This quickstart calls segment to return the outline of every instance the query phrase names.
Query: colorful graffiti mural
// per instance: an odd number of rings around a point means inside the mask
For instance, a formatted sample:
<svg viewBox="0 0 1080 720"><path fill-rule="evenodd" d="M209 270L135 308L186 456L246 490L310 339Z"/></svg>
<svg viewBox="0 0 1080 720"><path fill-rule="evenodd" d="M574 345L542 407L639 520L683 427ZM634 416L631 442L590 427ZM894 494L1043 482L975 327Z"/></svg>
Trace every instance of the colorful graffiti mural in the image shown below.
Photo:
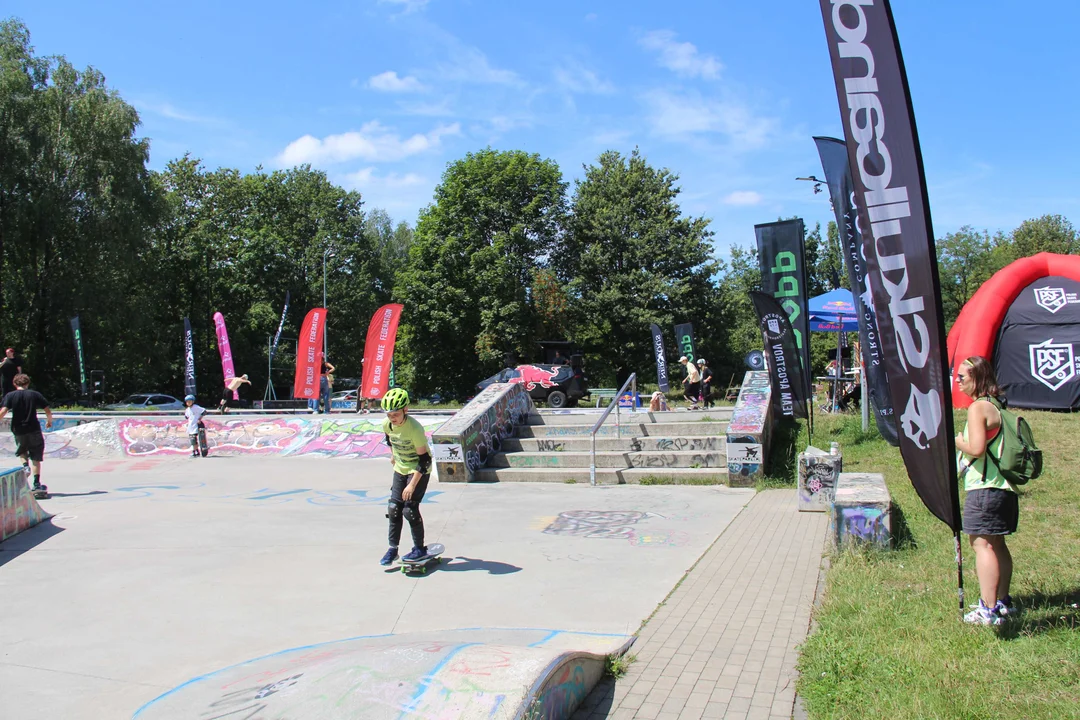
<svg viewBox="0 0 1080 720"><path fill-rule="evenodd" d="M771 406L771 394L768 371L748 371L745 375L735 407L728 427L726 440L728 444L753 444L762 446L760 462L728 462L729 481L732 486L741 485L746 486L754 484L758 478L764 474L764 461L768 456L772 422L770 410Z"/></svg>
<svg viewBox="0 0 1080 720"><path fill-rule="evenodd" d="M442 444L459 444L462 448L463 456L460 461L438 461L439 478L444 481L471 481L478 470L486 465L491 456L500 451L503 440L515 435L517 426L526 424L528 416L533 411L533 405L530 397L520 384L493 384L483 390L448 422L439 428L432 441Z"/></svg>
<svg viewBox="0 0 1080 720"><path fill-rule="evenodd" d="M561 513L542 530L544 534L563 536L573 536L589 538L625 540L635 546L685 546L691 537L685 532L659 529L650 531L640 528L639 524L650 519L673 519L653 512L631 510L619 511L606 511L576 510Z"/></svg>
<svg viewBox="0 0 1080 720"><path fill-rule="evenodd" d="M382 431L382 419L351 418L347 419L294 417L229 417L219 419L209 418L205 420L211 455L227 456L244 455L319 456L342 458L388 457L390 451ZM172 418L131 417L120 419L106 419L46 435L46 457L50 459L103 458L122 456L142 458L184 456L190 453L191 447L184 421ZM12 436L0 433L0 456L13 457L15 448ZM447 420L448 416L421 416L417 417L429 433Z"/></svg>
<svg viewBox="0 0 1080 720"><path fill-rule="evenodd" d="M814 511L827 512L831 508L838 479L842 469L842 457L825 454L820 451L815 451L819 454L805 452L798 455L798 510L803 511Z"/></svg>
<svg viewBox="0 0 1080 720"><path fill-rule="evenodd" d="M27 485L23 468L14 468L0 472L0 542L34 526L51 516L43 510L33 497Z"/></svg>
<svg viewBox="0 0 1080 720"><path fill-rule="evenodd" d="M195 678L138 709L133 718L140 720L191 716L204 718L255 717L270 719L316 717L331 720L357 717L451 719L477 717L511 720L517 717L566 718L575 709L602 674L606 654L625 652L633 639L626 636L539 630L472 629L426 633L362 637L283 651ZM555 714L526 714L542 707L561 711Z"/></svg>

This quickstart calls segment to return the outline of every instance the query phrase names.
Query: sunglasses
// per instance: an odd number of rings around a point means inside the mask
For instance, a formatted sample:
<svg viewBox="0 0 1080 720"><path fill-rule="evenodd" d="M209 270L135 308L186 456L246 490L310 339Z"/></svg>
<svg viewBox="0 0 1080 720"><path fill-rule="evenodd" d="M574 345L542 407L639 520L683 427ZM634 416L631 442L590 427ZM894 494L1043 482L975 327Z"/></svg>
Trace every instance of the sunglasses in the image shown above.
<svg viewBox="0 0 1080 720"><path fill-rule="evenodd" d="M957 380L960 382L964 381L964 380L968 377L962 374L957 374Z"/></svg>

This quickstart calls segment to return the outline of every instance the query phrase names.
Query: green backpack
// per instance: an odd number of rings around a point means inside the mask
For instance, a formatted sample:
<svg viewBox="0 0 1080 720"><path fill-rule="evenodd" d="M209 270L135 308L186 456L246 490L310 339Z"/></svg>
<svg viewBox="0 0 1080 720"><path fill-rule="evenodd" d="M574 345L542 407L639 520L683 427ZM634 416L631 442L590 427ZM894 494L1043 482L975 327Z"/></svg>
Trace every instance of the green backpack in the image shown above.
<svg viewBox="0 0 1080 720"><path fill-rule="evenodd" d="M1043 463L1042 451L1036 445L1031 428L1025 419L1006 409L998 399L988 397L987 399L998 408L1001 416L1001 425L1002 441L1000 445L1000 457L995 457L988 447L985 456L993 461L1002 476L1013 485L1025 485L1028 481L1039 477L1042 471Z"/></svg>

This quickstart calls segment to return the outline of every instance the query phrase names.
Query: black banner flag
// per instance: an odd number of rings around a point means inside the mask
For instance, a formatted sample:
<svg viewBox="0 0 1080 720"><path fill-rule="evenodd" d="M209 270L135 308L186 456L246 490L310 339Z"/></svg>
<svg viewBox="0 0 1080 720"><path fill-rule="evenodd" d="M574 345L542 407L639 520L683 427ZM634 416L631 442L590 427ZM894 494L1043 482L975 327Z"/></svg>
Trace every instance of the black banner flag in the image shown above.
<svg viewBox="0 0 1080 720"><path fill-rule="evenodd" d="M662 392L670 392L670 387L668 374L666 354L661 329L655 324L651 324L652 342L654 352L659 388Z"/></svg>
<svg viewBox="0 0 1080 720"><path fill-rule="evenodd" d="M274 336L269 353L269 362L271 366L283 329L290 303L290 294L287 290L283 311L280 319L278 328Z"/></svg>
<svg viewBox="0 0 1080 720"><path fill-rule="evenodd" d="M895 416L888 386L888 376L885 368L883 352L872 296L868 285L862 234L859 229L846 145L838 139L825 137L814 137L823 167L843 247L845 263L858 321L863 364L866 374L866 385L878 430L885 440L895 447L899 445Z"/></svg>
<svg viewBox="0 0 1080 720"><path fill-rule="evenodd" d="M88 394L88 388L84 357L80 319L77 314L75 317L71 318L70 323L72 330L75 349L78 367L81 397L85 398Z"/></svg>
<svg viewBox="0 0 1080 720"><path fill-rule="evenodd" d="M809 323L805 258L805 228L801 218L771 223L755 225L755 230L764 292L777 300L785 312L794 332L794 340L799 351L799 359L805 384L803 390L804 397L810 393L809 379L811 375Z"/></svg>
<svg viewBox="0 0 1080 720"><path fill-rule="evenodd" d="M696 356L693 328L691 323L682 323L674 326L676 342L678 348L682 355L687 357L690 362L695 362Z"/></svg>
<svg viewBox="0 0 1080 720"><path fill-rule="evenodd" d="M788 418L808 418L806 382L801 366L800 353L795 340L795 334L786 311L777 300L767 293L751 290L750 295L759 319L769 369L772 392L772 404L775 412Z"/></svg>
<svg viewBox="0 0 1080 720"><path fill-rule="evenodd" d="M196 387L195 368L192 330L189 318L185 317L184 321L185 375L185 395L196 395Z"/></svg>
<svg viewBox="0 0 1080 720"><path fill-rule="evenodd" d="M935 248L921 155L904 66L888 0L820 0L844 129L860 227L864 235L868 276L876 309L893 407L898 411L900 449L913 486L929 510L957 533L961 527L949 372Z"/></svg>

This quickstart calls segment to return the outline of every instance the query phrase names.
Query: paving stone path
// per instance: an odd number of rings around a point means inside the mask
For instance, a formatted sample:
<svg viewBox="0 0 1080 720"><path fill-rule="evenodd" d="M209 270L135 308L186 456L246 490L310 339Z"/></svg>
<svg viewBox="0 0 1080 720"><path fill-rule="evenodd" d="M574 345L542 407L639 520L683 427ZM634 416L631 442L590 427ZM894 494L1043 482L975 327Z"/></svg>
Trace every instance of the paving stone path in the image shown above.
<svg viewBox="0 0 1080 720"><path fill-rule="evenodd" d="M575 715L574 720L624 719L661 720L719 718L734 720L790 720L795 712L797 646L807 637L829 519L825 513L798 513L796 490L768 490L756 495L688 574L642 630L632 651L638 658L621 680L600 683Z"/></svg>

